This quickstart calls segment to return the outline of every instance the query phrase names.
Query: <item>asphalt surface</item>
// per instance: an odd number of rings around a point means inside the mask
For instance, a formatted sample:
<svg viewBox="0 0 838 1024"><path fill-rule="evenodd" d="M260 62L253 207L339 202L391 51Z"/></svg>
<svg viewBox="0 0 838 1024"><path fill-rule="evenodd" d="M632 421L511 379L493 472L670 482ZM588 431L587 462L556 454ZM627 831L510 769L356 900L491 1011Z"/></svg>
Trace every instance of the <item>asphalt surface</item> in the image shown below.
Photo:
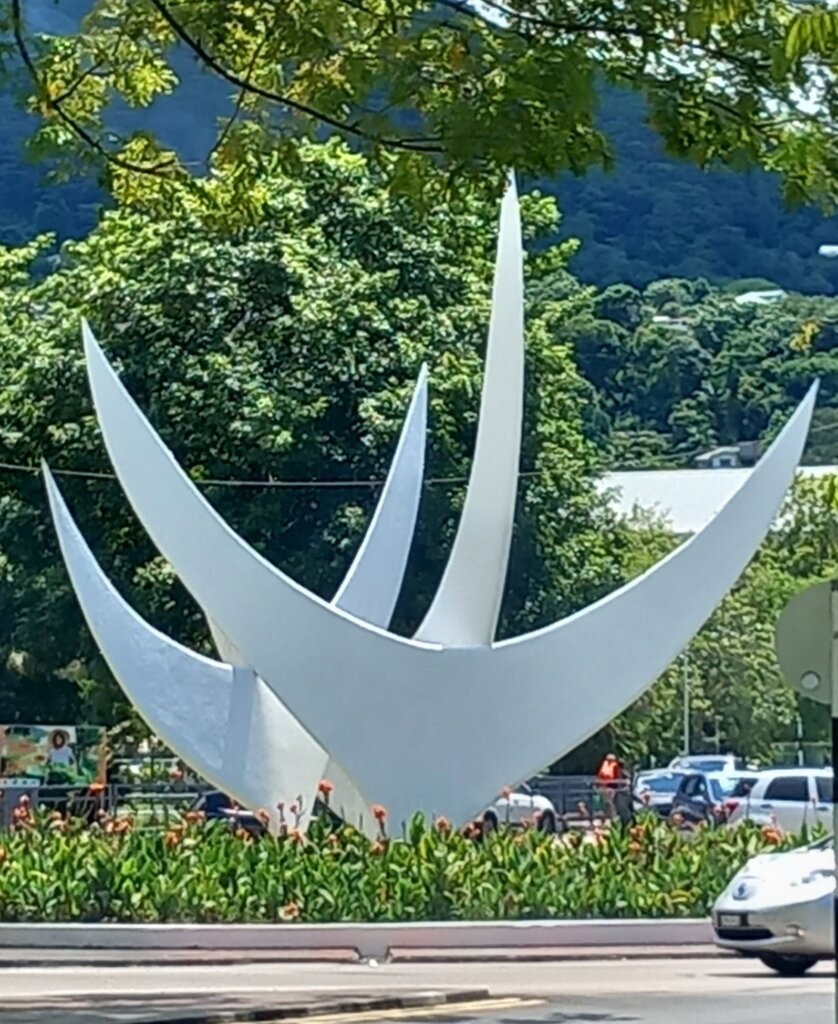
<svg viewBox="0 0 838 1024"><path fill-rule="evenodd" d="M441 1021L445 1024L651 1024L787 1024L832 1024L833 965L819 967L802 979L780 979L754 961L727 956L721 959L566 960L554 963L504 962L360 964L320 963L244 963L221 966L61 967L0 969L0 1021L4 1024L123 1024L203 1014L313 1003L333 1004L334 1000L485 988L498 1001L434 1011L409 1009L360 1015L357 1021Z"/></svg>

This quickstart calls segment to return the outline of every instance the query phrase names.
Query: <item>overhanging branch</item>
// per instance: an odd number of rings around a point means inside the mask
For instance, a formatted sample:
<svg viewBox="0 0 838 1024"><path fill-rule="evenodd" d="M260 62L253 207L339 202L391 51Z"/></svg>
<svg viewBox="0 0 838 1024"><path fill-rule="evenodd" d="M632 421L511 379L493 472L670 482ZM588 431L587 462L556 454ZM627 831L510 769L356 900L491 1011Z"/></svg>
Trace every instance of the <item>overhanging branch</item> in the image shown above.
<svg viewBox="0 0 838 1024"><path fill-rule="evenodd" d="M283 94L263 87L240 76L223 65L175 18L168 6L163 0L150 0L179 39L212 71L235 87L287 108L333 128L340 133L389 148L426 153L442 153L442 148L434 143L409 141L401 139L377 136L360 128Z"/></svg>
<svg viewBox="0 0 838 1024"><path fill-rule="evenodd" d="M63 103L82 82L84 75L59 97L50 97L38 71L25 39L21 0L12 0L12 27L16 48L39 94L47 108L55 112L56 116L79 138L94 151L104 158L108 163L130 172L156 176L174 164L173 157L152 165L136 164L111 152L81 124L64 109Z"/></svg>

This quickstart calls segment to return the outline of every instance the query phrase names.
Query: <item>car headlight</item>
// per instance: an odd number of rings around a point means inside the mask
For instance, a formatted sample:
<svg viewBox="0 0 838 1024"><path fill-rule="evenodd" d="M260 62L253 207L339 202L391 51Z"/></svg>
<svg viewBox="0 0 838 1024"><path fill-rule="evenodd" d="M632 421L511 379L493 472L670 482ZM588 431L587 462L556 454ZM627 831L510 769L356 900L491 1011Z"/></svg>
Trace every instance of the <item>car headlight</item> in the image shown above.
<svg viewBox="0 0 838 1024"><path fill-rule="evenodd" d="M734 881L731 890L731 897L735 900L743 900L751 898L755 894L757 886L756 881L751 879L744 879L739 881Z"/></svg>

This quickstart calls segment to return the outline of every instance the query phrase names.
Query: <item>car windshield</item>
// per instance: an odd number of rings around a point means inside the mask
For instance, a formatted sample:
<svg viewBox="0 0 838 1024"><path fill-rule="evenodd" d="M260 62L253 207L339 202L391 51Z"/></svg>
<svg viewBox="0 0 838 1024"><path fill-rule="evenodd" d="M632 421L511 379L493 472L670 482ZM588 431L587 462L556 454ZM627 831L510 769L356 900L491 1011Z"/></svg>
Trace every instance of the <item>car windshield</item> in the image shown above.
<svg viewBox="0 0 838 1024"><path fill-rule="evenodd" d="M641 790L647 790L654 793L661 793L674 792L677 788L684 774L674 773L670 775L662 776L642 777L638 779L638 788Z"/></svg>

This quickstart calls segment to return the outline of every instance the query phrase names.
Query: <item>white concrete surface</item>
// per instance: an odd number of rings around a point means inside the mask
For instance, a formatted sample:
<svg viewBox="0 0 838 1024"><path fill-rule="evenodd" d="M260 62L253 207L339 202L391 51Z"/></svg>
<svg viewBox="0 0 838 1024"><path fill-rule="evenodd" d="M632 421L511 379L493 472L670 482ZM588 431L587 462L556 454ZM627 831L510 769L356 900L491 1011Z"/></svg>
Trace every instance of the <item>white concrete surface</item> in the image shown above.
<svg viewBox="0 0 838 1024"><path fill-rule="evenodd" d="M560 948L602 946L703 946L712 943L712 928L709 920L665 920L654 921L608 920L580 921L460 922L405 924L261 925L103 924L36 924L16 923L0 925L0 948L127 949L190 949L281 950L354 949L363 958L385 959L390 948L402 950L441 949Z"/></svg>

